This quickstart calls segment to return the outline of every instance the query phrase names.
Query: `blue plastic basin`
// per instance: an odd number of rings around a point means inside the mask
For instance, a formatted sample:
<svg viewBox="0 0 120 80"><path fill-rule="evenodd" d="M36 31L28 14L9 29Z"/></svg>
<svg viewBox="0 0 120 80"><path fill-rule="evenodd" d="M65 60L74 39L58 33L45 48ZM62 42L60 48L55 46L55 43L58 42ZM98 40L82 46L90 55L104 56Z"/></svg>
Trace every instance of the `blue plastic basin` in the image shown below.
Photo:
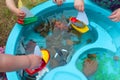
<svg viewBox="0 0 120 80"><path fill-rule="evenodd" d="M85 10L88 16L90 22L89 25L90 26L94 28L96 33L95 34L96 41L91 44L85 46L77 50L75 54L73 56L71 60L67 65L54 69L47 74L43 80L72 80L70 79L79 80L84 80L87 78L79 71L78 73L78 69L76 67L76 62L80 55L84 53L84 52L93 49L91 50L99 49L103 49L108 50L114 53L116 53L118 50L120 46L120 32L119 34L120 28L120 23L116 23L111 21L108 17L111 13L109 10L106 10L100 7L93 3L89 0L85 0ZM30 11L39 18L42 16L47 16L56 12L58 12L69 9L69 10L74 8L73 0L68 0L61 6L56 6L52 1L48 1L35 7ZM30 25L28 25L24 27L23 26L16 23L10 34L7 42L6 47L5 53L8 54L15 55L18 42L19 42L19 40L25 31L28 30L28 29ZM8 80L20 80L20 78L17 73L18 72L15 71L11 72L7 72L7 76ZM30 28L35 26L38 23L33 23ZM71 71L69 70L74 69ZM72 15L71 12L70 15ZM94 11L93 9L94 7ZM73 15L75 15L74 13Z"/></svg>

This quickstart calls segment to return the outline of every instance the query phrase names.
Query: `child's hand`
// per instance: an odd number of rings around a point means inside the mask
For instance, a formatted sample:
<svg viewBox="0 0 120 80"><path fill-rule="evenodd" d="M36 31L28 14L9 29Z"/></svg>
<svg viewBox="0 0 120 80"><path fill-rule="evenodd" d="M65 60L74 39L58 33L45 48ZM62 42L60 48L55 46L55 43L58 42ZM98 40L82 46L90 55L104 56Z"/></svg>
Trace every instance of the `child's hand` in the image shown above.
<svg viewBox="0 0 120 80"><path fill-rule="evenodd" d="M57 5L61 5L64 1L65 0L53 0Z"/></svg>
<svg viewBox="0 0 120 80"><path fill-rule="evenodd" d="M84 1L82 0L75 0L74 5L75 8L79 11L84 11Z"/></svg>
<svg viewBox="0 0 120 80"><path fill-rule="evenodd" d="M116 22L120 21L120 8L119 8L115 10L109 17L111 20Z"/></svg>
<svg viewBox="0 0 120 80"><path fill-rule="evenodd" d="M41 64L42 60L43 59L39 56L37 56L33 54L29 54L31 55L27 55L29 60L29 67L27 68L32 69L38 68Z"/></svg>
<svg viewBox="0 0 120 80"><path fill-rule="evenodd" d="M26 15L23 11L17 8L14 12L18 17L18 19L24 19L24 18Z"/></svg>

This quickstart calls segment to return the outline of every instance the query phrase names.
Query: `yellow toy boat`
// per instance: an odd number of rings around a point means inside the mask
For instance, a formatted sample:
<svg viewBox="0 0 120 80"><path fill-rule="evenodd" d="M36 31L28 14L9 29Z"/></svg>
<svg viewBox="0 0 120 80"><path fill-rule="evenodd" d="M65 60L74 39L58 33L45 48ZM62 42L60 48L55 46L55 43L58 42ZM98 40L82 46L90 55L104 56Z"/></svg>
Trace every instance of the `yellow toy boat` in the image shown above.
<svg viewBox="0 0 120 80"><path fill-rule="evenodd" d="M72 17L68 20L70 20L71 24L72 27L76 30L82 33L87 33L85 32L89 31L89 29L87 25L77 19L75 18L77 17Z"/></svg>

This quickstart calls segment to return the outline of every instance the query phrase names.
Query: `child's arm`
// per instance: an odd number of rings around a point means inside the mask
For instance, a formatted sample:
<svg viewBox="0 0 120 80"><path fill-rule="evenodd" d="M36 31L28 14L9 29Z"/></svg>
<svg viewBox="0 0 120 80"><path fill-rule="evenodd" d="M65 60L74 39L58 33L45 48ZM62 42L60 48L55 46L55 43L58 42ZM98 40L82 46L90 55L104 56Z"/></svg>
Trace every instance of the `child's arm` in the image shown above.
<svg viewBox="0 0 120 80"><path fill-rule="evenodd" d="M79 11L84 11L84 0L74 0L74 7Z"/></svg>
<svg viewBox="0 0 120 80"><path fill-rule="evenodd" d="M16 6L14 0L6 0L6 4L9 9L18 16L18 18L24 19L23 18L25 17L25 13L18 8Z"/></svg>
<svg viewBox="0 0 120 80"><path fill-rule="evenodd" d="M15 56L10 55L6 54L0 54L0 72L4 72L13 71L21 69L30 68L30 69L39 67L39 66L41 62L41 58L39 56L35 56L34 54L29 55Z"/></svg>
<svg viewBox="0 0 120 80"><path fill-rule="evenodd" d="M111 20L116 22L120 21L120 8L119 8L115 10L109 17Z"/></svg>

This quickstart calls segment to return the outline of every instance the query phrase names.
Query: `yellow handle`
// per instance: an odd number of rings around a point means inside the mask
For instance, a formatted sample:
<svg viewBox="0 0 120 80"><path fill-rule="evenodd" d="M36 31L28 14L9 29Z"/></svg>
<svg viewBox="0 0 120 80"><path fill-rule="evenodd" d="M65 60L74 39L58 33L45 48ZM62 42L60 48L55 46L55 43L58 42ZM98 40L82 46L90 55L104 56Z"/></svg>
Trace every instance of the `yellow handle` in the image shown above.
<svg viewBox="0 0 120 80"><path fill-rule="evenodd" d="M41 49L42 55L42 57L47 64L50 58L50 54L47 50L43 49Z"/></svg>
<svg viewBox="0 0 120 80"><path fill-rule="evenodd" d="M18 8L24 7L23 6L23 4L21 0L18 0Z"/></svg>

